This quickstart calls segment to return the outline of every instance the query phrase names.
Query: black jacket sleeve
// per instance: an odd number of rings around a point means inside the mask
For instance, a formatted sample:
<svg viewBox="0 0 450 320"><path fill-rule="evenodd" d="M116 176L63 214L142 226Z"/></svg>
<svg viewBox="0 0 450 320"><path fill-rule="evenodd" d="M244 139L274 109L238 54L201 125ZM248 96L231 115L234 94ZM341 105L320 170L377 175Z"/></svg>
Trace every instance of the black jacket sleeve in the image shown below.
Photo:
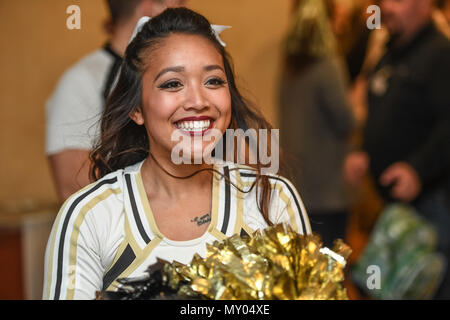
<svg viewBox="0 0 450 320"><path fill-rule="evenodd" d="M429 110L433 113L436 123L427 140L408 160L409 163L416 169L423 184L429 183L445 174L448 174L450 167L450 45L446 45L440 52L434 61L433 74L430 75L430 79L427 90L427 101L429 101Z"/></svg>

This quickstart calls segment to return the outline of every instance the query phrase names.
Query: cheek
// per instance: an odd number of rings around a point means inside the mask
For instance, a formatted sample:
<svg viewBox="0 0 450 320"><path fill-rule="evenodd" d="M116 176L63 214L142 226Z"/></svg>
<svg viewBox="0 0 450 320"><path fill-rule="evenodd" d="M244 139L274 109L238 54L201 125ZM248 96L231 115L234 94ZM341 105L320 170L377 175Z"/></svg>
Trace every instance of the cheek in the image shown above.
<svg viewBox="0 0 450 320"><path fill-rule="evenodd" d="M231 118L231 97L228 90L227 91L223 90L225 91L222 94L217 97L216 101L216 105L217 105L222 116L227 122L229 122Z"/></svg>
<svg viewBox="0 0 450 320"><path fill-rule="evenodd" d="M226 111L225 109L226 115L226 127L230 126L232 109L231 102L231 98L228 94L228 97L226 107Z"/></svg>
<svg viewBox="0 0 450 320"><path fill-rule="evenodd" d="M163 124L169 122L172 116L177 109L179 102L175 95L165 95L156 93L150 96L152 97L144 101L144 111L146 118L147 124Z"/></svg>

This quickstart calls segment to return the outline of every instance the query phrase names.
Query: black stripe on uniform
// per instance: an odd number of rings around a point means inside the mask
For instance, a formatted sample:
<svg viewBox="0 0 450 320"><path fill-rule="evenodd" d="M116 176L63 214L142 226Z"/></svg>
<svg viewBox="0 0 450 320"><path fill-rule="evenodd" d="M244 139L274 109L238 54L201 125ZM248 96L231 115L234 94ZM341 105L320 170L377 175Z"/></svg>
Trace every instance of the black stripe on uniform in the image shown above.
<svg viewBox="0 0 450 320"><path fill-rule="evenodd" d="M62 279L63 259L64 241L69 221L77 205L84 199L92 193L97 190L102 186L106 184L112 184L118 181L116 177L111 179L101 181L84 193L76 198L71 205L64 220L61 232L58 251L57 275L56 280L54 299L57 300L60 298L61 285Z"/></svg>
<svg viewBox="0 0 450 320"><path fill-rule="evenodd" d="M139 214L136 204L136 203L132 187L131 182L130 174L125 174L125 178L127 186L129 196L132 209L136 224L139 232L142 238L145 242L147 245L151 240L145 231L141 220Z"/></svg>
<svg viewBox="0 0 450 320"><path fill-rule="evenodd" d="M250 235L243 229L245 228L242 228L240 234L241 237L249 237Z"/></svg>
<svg viewBox="0 0 450 320"><path fill-rule="evenodd" d="M270 179L273 179L281 181L286 185L289 191L292 195L295 201L296 206L299 213L300 219L302 224L302 228L303 234L307 235L306 227L305 223L303 219L303 211L302 211L297 198L295 195L295 194L290 186L287 182L282 179L278 177L270 176L266 176ZM240 175L243 177L256 177L256 174L252 174L248 173L240 172Z"/></svg>
<svg viewBox="0 0 450 320"><path fill-rule="evenodd" d="M103 279L103 291L106 291L109 286L113 283L119 275L129 267L136 257L136 256L132 249L130 245L128 244L124 251L116 262L104 276Z"/></svg>
<svg viewBox="0 0 450 320"><path fill-rule="evenodd" d="M228 166L224 166L224 174L228 180L225 180L225 205L224 218L222 226L221 231L225 236L226 234L229 222L230 214L230 200L231 196L230 183L227 181L230 179L230 175Z"/></svg>

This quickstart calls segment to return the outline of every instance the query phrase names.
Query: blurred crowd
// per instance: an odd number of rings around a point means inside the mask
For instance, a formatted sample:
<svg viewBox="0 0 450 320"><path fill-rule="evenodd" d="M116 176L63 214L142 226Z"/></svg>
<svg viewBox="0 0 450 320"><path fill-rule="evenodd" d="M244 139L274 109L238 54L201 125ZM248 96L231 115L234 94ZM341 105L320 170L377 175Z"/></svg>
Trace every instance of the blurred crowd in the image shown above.
<svg viewBox="0 0 450 320"><path fill-rule="evenodd" d="M362 247L379 245L371 233L375 224L386 208L393 204L404 204L436 228L437 240L436 248L442 255L442 267L450 256L450 238L447 230L450 226L450 124L449 120L450 100L450 70L449 13L450 1L408 0L354 1L350 0L299 0L292 3L292 25L285 44L285 67L280 83L281 140L290 158L293 178L308 208L313 231L321 235L326 245L331 246L335 238L349 239L358 228L349 229L350 220L368 221L367 215L371 215L372 222L363 226L369 235ZM427 297L450 298L448 271L443 266L435 290ZM355 211L358 202L370 202ZM375 26L367 21L376 22L378 18L382 25Z"/></svg>

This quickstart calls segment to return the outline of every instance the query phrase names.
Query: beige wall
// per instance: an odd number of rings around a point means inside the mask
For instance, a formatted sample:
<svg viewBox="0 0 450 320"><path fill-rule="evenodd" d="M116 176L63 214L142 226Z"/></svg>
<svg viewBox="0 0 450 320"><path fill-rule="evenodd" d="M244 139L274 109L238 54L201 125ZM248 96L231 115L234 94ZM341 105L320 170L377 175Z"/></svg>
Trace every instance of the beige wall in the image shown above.
<svg viewBox="0 0 450 320"><path fill-rule="evenodd" d="M85 54L102 45L105 39L100 23L106 16L103 0L0 0L0 39L1 43L0 58L0 115L0 215L5 208L32 207L37 204L55 202L56 196L44 153L45 129L45 102L64 70ZM189 0L189 6L203 14L214 24L231 25L233 28L224 32L222 36L234 60L237 79L245 95L258 104L269 119L277 126L276 86L279 69L280 43L288 22L289 0ZM66 25L66 8L73 3L81 7L81 30L67 30Z"/></svg>

